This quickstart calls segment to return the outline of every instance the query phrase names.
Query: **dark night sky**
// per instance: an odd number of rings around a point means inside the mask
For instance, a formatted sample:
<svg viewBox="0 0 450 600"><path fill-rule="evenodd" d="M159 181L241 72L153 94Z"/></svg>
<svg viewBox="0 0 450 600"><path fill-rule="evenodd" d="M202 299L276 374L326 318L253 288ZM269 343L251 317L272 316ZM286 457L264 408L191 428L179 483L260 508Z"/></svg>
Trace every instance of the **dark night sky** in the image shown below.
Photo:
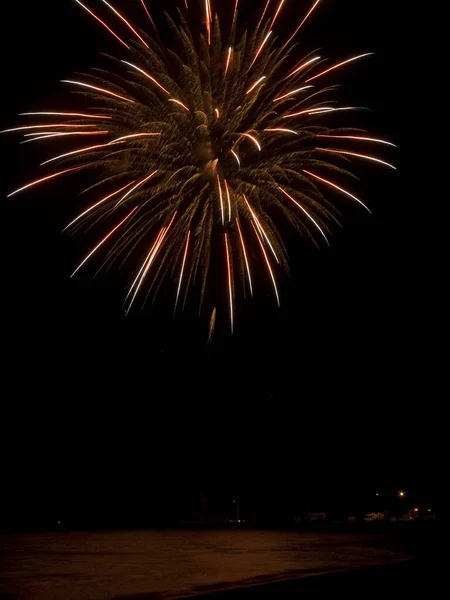
<svg viewBox="0 0 450 600"><path fill-rule="evenodd" d="M344 212L344 229L335 231L331 250L294 246L291 277L282 283L283 307L278 312L266 298L242 311L234 339L220 335L210 347L205 346L206 328L192 319L173 321L159 318L157 310L123 318L121 280L115 276L68 278L73 266L85 250L83 239L59 234L71 215L71 186L57 185L2 202L2 329L4 351L2 361L2 452L6 460L7 513L22 511L57 513L93 505L113 512L156 497L165 498L191 490L226 497L236 494L291 498L299 494L340 499L359 489L410 487L426 493L433 487L435 368L429 346L428 317L435 302L424 256L426 225L417 218L417 201L426 199L427 182L420 174L418 158L403 107L409 92L404 30L408 27L395 3L387 0L339 0L325 3L306 29L300 45L304 53L318 47L338 58L373 50L377 55L339 75L336 82L343 83L342 100L374 109L358 117L364 127L399 144L397 152L385 154L399 166L396 174L361 164L362 191L373 212L372 216L350 209ZM2 78L8 93L0 118L1 129L16 125L18 112L63 107L64 97L78 107L59 80L101 62L99 50L117 51L104 34L69 0L43 0L24 9L22 3L9 2L2 9L8 30L2 37ZM40 150L18 145L18 138L2 138L1 190L4 194L35 176ZM308 3L290 1L298 7L298 20Z"/></svg>

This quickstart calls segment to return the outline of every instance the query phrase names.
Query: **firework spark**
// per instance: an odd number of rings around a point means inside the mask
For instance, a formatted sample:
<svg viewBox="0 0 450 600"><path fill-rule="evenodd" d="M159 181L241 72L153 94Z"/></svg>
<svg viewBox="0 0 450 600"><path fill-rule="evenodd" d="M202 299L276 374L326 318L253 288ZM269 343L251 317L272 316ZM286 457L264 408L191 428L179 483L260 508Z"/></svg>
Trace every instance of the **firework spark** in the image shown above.
<svg viewBox="0 0 450 600"><path fill-rule="evenodd" d="M73 277L93 255L117 230L121 228L124 223L129 220L132 215L139 209L136 206L125 218L120 221L118 225L117 225L99 242L83 260L75 270L70 277Z"/></svg>
<svg viewBox="0 0 450 600"><path fill-rule="evenodd" d="M264 131L269 132L273 132L288 133L296 135L298 135L298 133L296 131L288 129L280 128L274 128L270 129L264 129Z"/></svg>
<svg viewBox="0 0 450 600"><path fill-rule="evenodd" d="M293 90L285 94L274 99L274 102L277 102L292 96L300 92L313 87L314 86L303 86L303 87Z"/></svg>
<svg viewBox="0 0 450 600"><path fill-rule="evenodd" d="M287 78L290 78L302 71L314 63L321 59L320 55L312 58L305 62L303 62L293 71L289 74Z"/></svg>
<svg viewBox="0 0 450 600"><path fill-rule="evenodd" d="M130 103L135 103L135 101L129 98L122 96L111 91L106 89L95 86L82 82L75 81L69 80L62 80L62 83L66 83L75 85L87 88L119 99Z"/></svg>
<svg viewBox="0 0 450 600"><path fill-rule="evenodd" d="M31 136L36 136L36 133L30 134L25 134L24 137L31 137L31 138L20 143L23 144L36 141L46 139L44 140L51 139L60 137L75 136L86 136L109 135L108 129L103 131L85 131L81 132L77 131L65 133L63 132L40 132L43 134L36 137Z"/></svg>
<svg viewBox="0 0 450 600"><path fill-rule="evenodd" d="M109 31L114 38L115 38L124 46L129 50L130 50L130 46L127 44L101 19L92 11L79 0L74 0L86 11L96 20L108 31Z"/></svg>
<svg viewBox="0 0 450 600"><path fill-rule="evenodd" d="M250 266L247 254L247 252L244 239L241 228L238 220L237 219L236 223L238 230L244 259L248 278L248 280L251 296L253 296L253 287L251 273Z"/></svg>
<svg viewBox="0 0 450 600"><path fill-rule="evenodd" d="M268 9L271 0L267 0L266 4L260 19L257 26L257 29L259 29L263 21Z"/></svg>
<svg viewBox="0 0 450 600"><path fill-rule="evenodd" d="M376 138L366 137L362 136L342 135L336 135L318 134L317 137L320 138L344 139L346 139L361 141L365 141L383 144L395 147L397 146L391 142L384 140Z"/></svg>
<svg viewBox="0 0 450 600"><path fill-rule="evenodd" d="M148 133L150 132L146 133L141 133L129 134L115 139L110 143L115 143L123 140L139 138L146 137L156 137L161 135L161 133L155 133L157 132Z"/></svg>
<svg viewBox="0 0 450 600"><path fill-rule="evenodd" d="M280 306L280 299L278 290L274 274L268 257L262 241L258 230L253 222L251 222L252 228L253 226L254 231L259 243L272 281L277 301L278 306Z"/></svg>
<svg viewBox="0 0 450 600"><path fill-rule="evenodd" d="M269 237L265 231L261 223L256 214L252 208L247 198L244 193L243 197L246 204L250 212L257 227L259 233L263 236L270 248L277 262L280 263L278 257L274 248L270 241Z"/></svg>
<svg viewBox="0 0 450 600"><path fill-rule="evenodd" d="M262 151L261 145L260 144L256 138L256 137L250 134L246 133L244 133L240 134L241 138L244 137L245 137L249 139L253 142L260 152Z"/></svg>
<svg viewBox="0 0 450 600"><path fill-rule="evenodd" d="M1 131L0 133L8 133L27 130L41 129L68 128L76 128L74 127L83 128L89 128L96 127L96 125L81 125L59 124L49 124L45 125L26 126L9 129Z"/></svg>
<svg viewBox="0 0 450 600"><path fill-rule="evenodd" d="M126 312L128 314L146 277L148 272L160 249L166 237L168 232L172 225L177 213L175 212L173 215L171 220L167 227L162 228L157 238L141 268L141 270L130 288L130 293L135 286L134 292Z"/></svg>
<svg viewBox="0 0 450 600"><path fill-rule="evenodd" d="M11 197L31 187L33 187L42 183L60 176L65 174L71 172L77 171L83 167L76 167L74 168L68 169L46 176L27 184L16 190L10 193L7 197Z"/></svg>
<svg viewBox="0 0 450 600"><path fill-rule="evenodd" d="M277 19L285 1L286 0L280 0L280 2L275 14L271 22L270 27L269 29L273 29L273 27Z"/></svg>
<svg viewBox="0 0 450 600"><path fill-rule="evenodd" d="M231 152L235 158L240 168L241 164L240 159L237 153L232 149Z"/></svg>
<svg viewBox="0 0 450 600"><path fill-rule="evenodd" d="M373 53L365 53L348 59L336 64L329 68L313 76L306 80L306 84L307 83L316 79L322 76L347 64L368 56L373 55Z"/></svg>
<svg viewBox="0 0 450 600"><path fill-rule="evenodd" d="M232 219L232 215L231 198L230 193L227 181L225 178L225 184L227 200L228 210L228 220L230 223Z"/></svg>
<svg viewBox="0 0 450 600"><path fill-rule="evenodd" d="M303 26L310 16L314 11L320 2L322 0L316 0L315 2L297 28L291 36L285 43L283 47L283 49L287 47L295 37L299 31Z"/></svg>
<svg viewBox="0 0 450 600"><path fill-rule="evenodd" d="M108 143L81 148L76 150L53 157L41 163L41 167L52 162L71 156L82 153L84 153L103 148L108 147L117 142L108 142Z"/></svg>
<svg viewBox="0 0 450 600"><path fill-rule="evenodd" d="M144 0L140 0L143 7L147 16L151 23L154 28L155 28L155 24L151 15L146 5ZM186 8L188 8L187 1L188 0L185 0Z"/></svg>
<svg viewBox="0 0 450 600"><path fill-rule="evenodd" d="M153 77L144 70L141 68L128 61L122 60L123 63L131 67L142 74L150 80L158 87L168 95L170 95L170 92L165 88Z"/></svg>
<svg viewBox="0 0 450 600"><path fill-rule="evenodd" d="M150 249L136 277L131 285L127 295L125 299L125 303L127 301L128 297L132 294L135 287L143 272L147 265L155 250L158 246L167 227L163 227L158 234L158 235Z"/></svg>
<svg viewBox="0 0 450 600"><path fill-rule="evenodd" d="M208 43L210 46L211 42L211 26L212 18L210 0L204 0L205 4L206 24L208 40Z"/></svg>
<svg viewBox="0 0 450 600"><path fill-rule="evenodd" d="M236 24L237 20L239 3L239 0L235 0L235 4L233 16L232 28L234 28Z"/></svg>
<svg viewBox="0 0 450 600"><path fill-rule="evenodd" d="M242 4L237 0L228 3L225 14L226 28L220 26L222 15L216 13L217 4L211 0L179 0L184 15L168 21L177 41L162 43L147 1L140 0L142 19L154 28L155 36L144 37L142 23L134 24L108 0L98 1L99 14L93 11L91 0L74 1L121 45L116 46L122 54L112 61L116 70L96 70L83 81L62 80L81 88L90 103L63 110L21 113L22 117L34 117L38 122L8 129L1 133L20 133L27 142L42 140L69 141L98 134L104 143L74 147L42 162L59 164L61 170L40 177L10 193L9 197L84 169L96 172L86 193L93 196L67 226L75 230L84 225L101 230L98 241L71 275L113 244L104 263L136 261L125 301L127 315L144 291L157 293L164 281L171 282L176 312L182 296L195 295L209 322L209 341L213 336L217 315L226 314L233 332L239 313L237 308L240 297L257 293L258 274L261 270L273 289L277 305L281 303L276 274L288 264L283 232L286 226L326 239L339 211L323 193L328 193L341 202L348 198L366 210L370 209L344 185L349 172L342 168L342 162L359 164L363 160L395 168L390 162L357 151L360 144L377 144L385 150L395 144L351 128L344 122L334 129L326 122L331 114L335 122L358 107L337 105L333 100L317 101L318 94L335 91L334 87L318 87L322 78L371 54L356 55L319 71L320 55L294 56L292 41L321 3L313 0L308 9L294 15L298 4L267 0L247 33L238 28ZM277 39L281 19L289 15L299 24L287 39ZM346 149L326 148L327 140ZM101 227L112 218L107 233ZM302 94L314 86L314 94ZM329 171L339 174L331 181Z"/></svg>
<svg viewBox="0 0 450 600"><path fill-rule="evenodd" d="M111 116L101 115L95 115L83 113L54 112L29 112L27 113L20 113L19 116L58 116L75 117L79 117L85 119L99 119L97 120L106 119L111 120L112 118Z"/></svg>
<svg viewBox="0 0 450 600"><path fill-rule="evenodd" d="M226 256L227 264L228 281L229 295L230 322L231 327L231 331L233 334L234 326L234 318L233 295L233 287L232 278L231 263L230 250L228 238L228 233L225 233Z"/></svg>
<svg viewBox="0 0 450 600"><path fill-rule="evenodd" d="M225 71L225 75L227 75L231 61L232 57L233 48L231 47L229 47L227 57L227 59Z"/></svg>
<svg viewBox="0 0 450 600"><path fill-rule="evenodd" d="M185 104L180 101L176 99L171 98L170 100L169 98L169 102L172 102L177 104L182 107L182 108L188 112L190 112L190 110Z"/></svg>
<svg viewBox="0 0 450 600"><path fill-rule="evenodd" d="M211 343L214 333L216 320L217 310L215 306L214 308L211 315L209 327L207 344Z"/></svg>
<svg viewBox="0 0 450 600"><path fill-rule="evenodd" d="M354 195L349 192L336 184L307 170L303 170L303 172L317 180L341 192L357 202L361 205L370 213L370 209L359 199Z"/></svg>
<svg viewBox="0 0 450 600"><path fill-rule="evenodd" d="M246 95L250 94L265 78L266 80L266 76L262 76L250 87L246 93Z"/></svg>
<svg viewBox="0 0 450 600"><path fill-rule="evenodd" d="M116 205L116 206L123 203L123 201L135 191L146 183L155 176L158 172L157 170L156 170L146 177L141 180L130 190L120 199Z"/></svg>
<svg viewBox="0 0 450 600"><path fill-rule="evenodd" d="M223 194L219 176L217 174L217 185L219 193L221 215L222 225L224 225L225 221L224 213L224 209Z"/></svg>
<svg viewBox="0 0 450 600"><path fill-rule="evenodd" d="M337 108L333 107L319 107L317 108L312 108L300 111L295 113L283 115L282 119L292 118L297 117L303 115L311 115L324 113L329 112L335 112L352 110L356 110L356 107L341 107Z"/></svg>
<svg viewBox="0 0 450 600"><path fill-rule="evenodd" d="M103 198L85 210L79 215L75 218L65 227L63 231L64 231L72 226L82 218L93 210L95 209L120 193L131 186L135 181L129 183L117 190Z"/></svg>
<svg viewBox="0 0 450 600"><path fill-rule="evenodd" d="M252 68L262 51L265 45L268 41L273 32L271 30L266 36L261 45L258 49L252 62L250 66L250 70Z"/></svg>
<svg viewBox="0 0 450 600"><path fill-rule="evenodd" d="M372 156L356 153L348 151L340 150L325 148L317 148L315 149L321 152L327 152L352 156L360 158L382 164L395 170L396 168L395 166L387 162Z"/></svg>
<svg viewBox="0 0 450 600"><path fill-rule="evenodd" d="M323 230L318 223L305 208L281 187L279 187L279 190L287 197L297 206L301 209L306 216L311 220L322 235L329 246L329 242Z"/></svg>
<svg viewBox="0 0 450 600"><path fill-rule="evenodd" d="M109 3L105 0L101 0L105 5L119 17L139 40L146 48L149 48L148 44L145 41L135 29L124 16L120 13Z"/></svg>
<svg viewBox="0 0 450 600"><path fill-rule="evenodd" d="M181 270L179 280L176 299L174 312L176 311L182 284L186 261L188 253L191 232L189 229L186 239L186 243Z"/></svg>

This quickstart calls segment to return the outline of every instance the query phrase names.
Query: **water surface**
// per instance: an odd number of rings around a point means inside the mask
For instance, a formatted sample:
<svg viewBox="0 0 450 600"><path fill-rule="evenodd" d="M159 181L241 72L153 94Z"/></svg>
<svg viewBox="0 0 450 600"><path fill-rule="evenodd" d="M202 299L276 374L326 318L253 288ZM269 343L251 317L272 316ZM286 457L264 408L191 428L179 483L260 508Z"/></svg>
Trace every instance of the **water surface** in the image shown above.
<svg viewBox="0 0 450 600"><path fill-rule="evenodd" d="M143 531L54 533L9 535L1 540L1 569L0 598L27 600L106 600L150 594L163 598L182 597L218 589L297 576L314 572L324 572L396 561L405 557L401 549L385 536L377 534L358 534L229 530L209 531Z"/></svg>

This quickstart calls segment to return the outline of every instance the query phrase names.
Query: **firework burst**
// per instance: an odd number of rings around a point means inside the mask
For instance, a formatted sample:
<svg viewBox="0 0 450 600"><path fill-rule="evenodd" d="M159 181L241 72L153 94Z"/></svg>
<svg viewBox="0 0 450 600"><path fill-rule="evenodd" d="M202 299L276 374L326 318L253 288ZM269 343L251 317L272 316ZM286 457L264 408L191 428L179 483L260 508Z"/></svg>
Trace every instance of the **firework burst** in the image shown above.
<svg viewBox="0 0 450 600"><path fill-rule="evenodd" d="M126 299L126 313L158 290L165 279L174 289L174 312L183 309L189 292L196 296L209 318L211 338L217 315L226 313L233 331L237 299L254 294L257 272L264 269L276 303L281 304L276 272L289 266L280 227L284 220L318 244L328 244L329 229L337 214L333 200L346 199L368 209L341 181L350 175L346 165L363 161L391 167L390 163L354 148L356 144L394 145L354 129L326 127L326 119L337 113L358 109L336 104L330 97L334 89L320 84L339 69L349 67L369 54L343 58L326 64L316 52L295 61L293 46L300 31L320 7L320 0L306 6L298 24L280 42L276 29L289 10L286 0L265 1L253 27L240 33L239 11L245 0L229 2L229 14L216 14L213 0L181 0L176 22L167 16L174 44L162 43L146 1L136 1L142 12L142 23L150 26L151 36L129 21L119 2L75 2L117 43L121 58L111 59L114 68L64 82L83 95L90 107L62 112L23 113L24 118L39 117L39 122L7 130L24 134L27 142L52 143L87 138L86 143L66 152L55 152L41 165L56 164L55 169L13 191L10 196L63 176L96 169L91 191L103 189L67 226L73 229L101 221L110 223L99 240L75 269L75 274L98 254L106 267L117 261L131 265L130 283ZM200 7L203 15L202 24L194 21ZM212 293L208 282L218 283L218 290Z"/></svg>

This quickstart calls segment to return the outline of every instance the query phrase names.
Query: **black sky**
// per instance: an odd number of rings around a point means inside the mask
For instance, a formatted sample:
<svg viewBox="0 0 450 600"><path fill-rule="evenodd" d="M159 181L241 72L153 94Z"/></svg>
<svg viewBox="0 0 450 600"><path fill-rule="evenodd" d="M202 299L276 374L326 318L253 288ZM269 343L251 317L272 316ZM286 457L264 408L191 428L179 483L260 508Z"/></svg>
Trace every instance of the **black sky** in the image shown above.
<svg viewBox="0 0 450 600"><path fill-rule="evenodd" d="M405 23L400 4L383 0L337 0L323 5L304 31L300 52L320 47L337 58L372 50L376 55L350 71L342 71L336 81L343 84L341 100L374 109L358 117L362 126L400 145L390 157L399 168L395 175L375 166L361 166L361 191L374 212L371 216L350 207L343 217L344 229L335 231L331 250L294 246L291 276L283 281L283 308L276 311L269 296L242 310L234 339L220 334L211 346L205 346L206 330L193 319L174 321L161 318L158 309L123 318L122 281L118 276L68 278L78 258L86 252L82 239L59 233L72 215L71 201L76 191L69 186L54 186L2 202L3 246L2 259L3 402L2 437L8 510L59 511L61 506L101 504L107 497L118 511L150 488L149 498L172 496L166 490L216 490L222 496L280 491L291 499L296 493L350 495L357 489L412 487L426 492L433 487L435 368L429 345L429 316L434 305L432 287L423 256L424 237L415 208L427 189L403 107L410 92L405 54ZM66 100L81 108L58 81L101 62L100 50L118 50L71 0L44 1L27 5L10 2L2 8L7 33L1 38L6 99L1 115L1 129L16 125L18 112L63 107ZM40 151L18 146L18 139L2 137L1 191L4 195L35 175ZM291 1L294 22L300 18L308 3ZM140 15L137 1L119 3Z"/></svg>

